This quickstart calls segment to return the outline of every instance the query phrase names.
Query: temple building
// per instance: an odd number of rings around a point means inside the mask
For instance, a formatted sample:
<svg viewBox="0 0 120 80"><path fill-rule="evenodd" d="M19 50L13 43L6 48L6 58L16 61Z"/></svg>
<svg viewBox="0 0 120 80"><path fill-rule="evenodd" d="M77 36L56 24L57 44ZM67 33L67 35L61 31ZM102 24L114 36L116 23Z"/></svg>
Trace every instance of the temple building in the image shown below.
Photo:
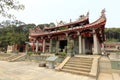
<svg viewBox="0 0 120 80"><path fill-rule="evenodd" d="M120 43L118 42L109 42L111 43L107 42L105 43L104 44L104 48L106 52L109 52L120 51Z"/></svg>
<svg viewBox="0 0 120 80"><path fill-rule="evenodd" d="M80 54L101 54L101 50L102 44L105 40L104 32L106 20L105 13L104 15L105 11L106 10L102 10L100 18L94 22L90 23L89 22L89 13L88 13L84 16L82 15L80 19L76 21L68 23L62 23L62 22L58 25L54 27L45 27L44 30L42 30L38 27L35 28L30 30L29 35L30 45L31 45L34 52L38 52L39 51L43 53L57 53L64 52L71 56L71 55Z"/></svg>

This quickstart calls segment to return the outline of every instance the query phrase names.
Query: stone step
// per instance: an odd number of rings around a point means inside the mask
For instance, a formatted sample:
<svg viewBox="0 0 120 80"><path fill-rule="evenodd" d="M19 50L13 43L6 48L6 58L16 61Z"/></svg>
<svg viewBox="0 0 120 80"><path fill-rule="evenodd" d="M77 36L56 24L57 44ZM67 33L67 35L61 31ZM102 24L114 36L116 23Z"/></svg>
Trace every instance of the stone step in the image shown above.
<svg viewBox="0 0 120 80"><path fill-rule="evenodd" d="M75 73L76 74L89 75L90 71L91 73L92 64L94 59L92 58L90 58L86 57L88 58L82 57L74 57L70 58L62 68L63 69L59 69L65 72Z"/></svg>
<svg viewBox="0 0 120 80"><path fill-rule="evenodd" d="M74 59L83 60L94 60L91 58L73 58L73 57L70 59Z"/></svg>
<svg viewBox="0 0 120 80"><path fill-rule="evenodd" d="M67 64L71 64L78 65L85 65L88 66L86 65L91 66L92 64L93 63L89 63L77 62L67 62Z"/></svg>
<svg viewBox="0 0 120 80"><path fill-rule="evenodd" d="M20 54L12 54L14 55L10 55L6 57L1 57L0 60L9 61L10 61L22 55Z"/></svg>
<svg viewBox="0 0 120 80"><path fill-rule="evenodd" d="M10 60L11 62L14 61L19 61L17 60L27 55L25 54L21 54Z"/></svg>
<svg viewBox="0 0 120 80"><path fill-rule="evenodd" d="M89 73L88 72L80 71L68 69L62 69L62 71L67 72L73 73L76 74L87 75L88 77Z"/></svg>
<svg viewBox="0 0 120 80"><path fill-rule="evenodd" d="M7 58L6 57L6 61L10 61L15 58L21 56L21 54L16 54L11 56Z"/></svg>
<svg viewBox="0 0 120 80"><path fill-rule="evenodd" d="M8 59L8 61L11 61L20 56L22 55L20 54L18 54Z"/></svg>
<svg viewBox="0 0 120 80"><path fill-rule="evenodd" d="M63 69L66 69L79 71L90 72L90 69L87 68L77 67L65 66L64 65Z"/></svg>
<svg viewBox="0 0 120 80"><path fill-rule="evenodd" d="M93 58L77 58L73 57L70 59L77 60L93 60Z"/></svg>
<svg viewBox="0 0 120 80"><path fill-rule="evenodd" d="M92 67L89 65L81 65L75 64L77 65L71 64L65 64L65 66L77 67L86 68L90 69Z"/></svg>
<svg viewBox="0 0 120 80"><path fill-rule="evenodd" d="M80 60L69 60L69 62L81 62L88 63L92 63L92 61Z"/></svg>
<svg viewBox="0 0 120 80"><path fill-rule="evenodd" d="M89 60L77 59L71 59L68 61L73 61L80 62L78 61L87 62L92 62L94 60Z"/></svg>
<svg viewBox="0 0 120 80"><path fill-rule="evenodd" d="M86 60L93 60L93 58L89 58L79 57L73 57L70 59L75 59Z"/></svg>

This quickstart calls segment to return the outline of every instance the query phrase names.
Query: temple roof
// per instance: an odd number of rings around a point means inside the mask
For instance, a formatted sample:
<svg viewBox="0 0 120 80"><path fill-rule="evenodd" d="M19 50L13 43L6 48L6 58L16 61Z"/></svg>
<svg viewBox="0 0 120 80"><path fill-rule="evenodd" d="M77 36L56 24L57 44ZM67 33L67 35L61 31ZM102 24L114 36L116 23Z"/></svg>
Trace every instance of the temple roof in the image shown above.
<svg viewBox="0 0 120 80"><path fill-rule="evenodd" d="M87 16L82 16L81 19L78 20L73 22L67 23L53 27L46 27L45 30L55 29L60 27L73 25L76 24L85 22L89 23L89 12L85 15Z"/></svg>
<svg viewBox="0 0 120 80"><path fill-rule="evenodd" d="M84 25L81 27L77 26L79 27L70 28L66 30L62 30L47 32L43 32L37 33L33 32L35 33L30 33L29 36L34 36L32 37L39 36L46 36L44 35L48 36L46 35L59 34L64 33L69 32L67 33L77 31L81 31L89 29L91 30L94 29L104 27L105 23L106 23L106 19L105 14L104 15L105 10L102 10L100 18L92 23ZM73 22L69 23L59 26L55 27L56 28L63 26L66 26L79 23L82 22L86 20L88 20L88 14L85 18L78 21ZM54 29L54 27L52 28L45 28L48 29Z"/></svg>

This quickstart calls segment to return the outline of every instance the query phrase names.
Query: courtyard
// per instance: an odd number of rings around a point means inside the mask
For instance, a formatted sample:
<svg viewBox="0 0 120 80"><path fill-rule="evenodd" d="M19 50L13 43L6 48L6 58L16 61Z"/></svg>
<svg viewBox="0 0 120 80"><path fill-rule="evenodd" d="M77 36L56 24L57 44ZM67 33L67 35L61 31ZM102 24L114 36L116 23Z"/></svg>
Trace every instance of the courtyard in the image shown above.
<svg viewBox="0 0 120 80"><path fill-rule="evenodd" d="M20 62L14 62L0 61L0 80L94 80L96 79L87 76L79 75L68 73L55 71L54 69L49 69L42 67L38 67L38 63L34 62L24 62L26 61Z"/></svg>

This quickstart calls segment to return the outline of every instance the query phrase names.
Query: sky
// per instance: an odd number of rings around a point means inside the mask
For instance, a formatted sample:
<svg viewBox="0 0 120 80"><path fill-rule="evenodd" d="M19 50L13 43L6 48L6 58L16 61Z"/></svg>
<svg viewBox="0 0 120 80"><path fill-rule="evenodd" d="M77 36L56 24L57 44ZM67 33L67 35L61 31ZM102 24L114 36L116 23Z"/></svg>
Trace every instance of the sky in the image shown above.
<svg viewBox="0 0 120 80"><path fill-rule="evenodd" d="M17 19L24 22L28 24L29 23L35 23L36 25L41 24L53 22L55 23L61 21L61 20L67 23L68 22L69 22L71 18L73 22L74 21L81 15L86 15L87 12L89 12L89 17L90 23L94 22L96 20L100 17L101 13L101 10L105 8L106 12L105 12L107 20L106 25L106 27L120 27L120 9L119 11L120 5L120 0L17 0L21 3L25 5L25 9L22 11L15 11L11 12L18 18L15 19ZM5 20L5 18L1 18L0 21Z"/></svg>

